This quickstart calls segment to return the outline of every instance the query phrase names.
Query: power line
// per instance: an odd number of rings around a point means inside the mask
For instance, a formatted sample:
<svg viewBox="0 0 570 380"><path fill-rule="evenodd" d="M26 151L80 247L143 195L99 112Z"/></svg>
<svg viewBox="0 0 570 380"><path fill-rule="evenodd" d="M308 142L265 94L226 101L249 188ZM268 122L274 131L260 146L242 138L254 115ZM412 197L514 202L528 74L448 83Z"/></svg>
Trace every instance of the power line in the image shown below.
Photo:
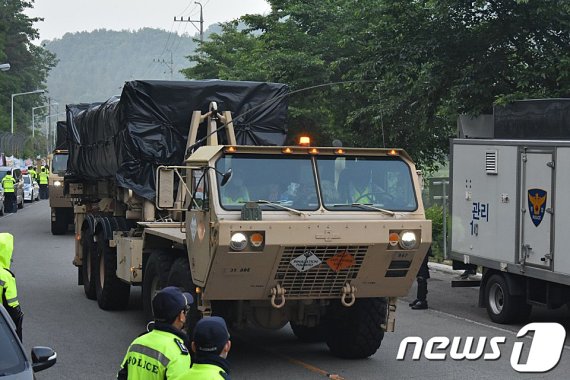
<svg viewBox="0 0 570 380"><path fill-rule="evenodd" d="M179 20L175 15L174 18L174 22L188 22L190 23L199 31L200 35L200 41L203 42L204 37L203 26L204 22L203 17L203 8L201 3L197 1L194 3L200 6L200 19L198 20L191 20L189 15L186 20L182 15ZM195 23L199 23L199 28L197 27Z"/></svg>
<svg viewBox="0 0 570 380"><path fill-rule="evenodd" d="M153 62L159 62L157 63L166 65L169 70L170 74L170 78L172 81L173 77L173 69L174 65L173 58L173 54L171 50L170 52L170 62L166 61L163 59L153 59Z"/></svg>

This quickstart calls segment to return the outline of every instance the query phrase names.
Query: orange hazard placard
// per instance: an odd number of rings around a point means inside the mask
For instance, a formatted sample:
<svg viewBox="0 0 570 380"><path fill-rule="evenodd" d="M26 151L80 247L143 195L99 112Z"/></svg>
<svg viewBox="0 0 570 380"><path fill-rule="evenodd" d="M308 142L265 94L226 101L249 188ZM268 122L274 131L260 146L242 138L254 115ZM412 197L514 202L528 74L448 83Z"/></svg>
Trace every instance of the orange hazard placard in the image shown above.
<svg viewBox="0 0 570 380"><path fill-rule="evenodd" d="M346 251L337 254L325 261L331 269L337 272L341 270L346 269L352 267L355 263L355 257L350 254Z"/></svg>

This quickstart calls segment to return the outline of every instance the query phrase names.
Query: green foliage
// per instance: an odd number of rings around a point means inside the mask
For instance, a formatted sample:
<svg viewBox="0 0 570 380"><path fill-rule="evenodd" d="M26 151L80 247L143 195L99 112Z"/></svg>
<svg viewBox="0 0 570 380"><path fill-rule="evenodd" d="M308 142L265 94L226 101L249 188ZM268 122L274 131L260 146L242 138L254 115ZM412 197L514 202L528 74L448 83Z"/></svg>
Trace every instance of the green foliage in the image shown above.
<svg viewBox="0 0 570 380"><path fill-rule="evenodd" d="M196 66L183 70L186 77L197 79L219 77L224 79L263 80L287 83L293 91L317 85L345 81L343 85L316 88L290 96L290 124L294 133L304 131L316 136L317 143L329 145L332 138L339 138L347 145L367 147L395 146L406 148L424 170L433 171L447 154L449 137L454 136L457 116L461 113L473 115L491 112L494 103L526 98L570 96L570 4L567 0L539 1L507 0L488 1L444 0L439 1L379 0L269 0L272 10L267 16L249 15L240 19L248 26L240 31L235 22L224 25L222 32L200 46L198 53L188 57Z"/></svg>
<svg viewBox="0 0 570 380"><path fill-rule="evenodd" d="M432 222L432 251L437 262L442 262L444 257L443 252L443 207L438 205L434 205L430 207L425 209L426 219L431 220ZM447 236L450 237L451 226L451 222L449 212L447 209L446 221L447 227Z"/></svg>
<svg viewBox="0 0 570 380"><path fill-rule="evenodd" d="M11 94L33 91L37 89L45 89L45 82L49 71L56 63L55 56L43 48L32 44L32 41L38 38L38 31L32 25L42 20L38 18L29 18L23 13L25 9L32 7L34 1L12 0L5 0L0 2L0 63L9 63L11 67L10 71L0 72L0 132L9 132L11 115ZM32 96L18 96L14 98L14 132L24 136L31 134L31 108L43 103L42 96L34 95ZM26 153L31 154L30 147Z"/></svg>
<svg viewBox="0 0 570 380"><path fill-rule="evenodd" d="M66 104L101 102L121 93L121 88L125 81L137 79L180 80L184 77L177 72L183 67L185 56L194 50L196 42L188 35L177 35L163 30L144 28L137 31L111 31L102 29L89 32L67 33L62 38L44 42L45 48L57 55L59 62L51 72L47 82L50 94L60 105L61 112Z"/></svg>

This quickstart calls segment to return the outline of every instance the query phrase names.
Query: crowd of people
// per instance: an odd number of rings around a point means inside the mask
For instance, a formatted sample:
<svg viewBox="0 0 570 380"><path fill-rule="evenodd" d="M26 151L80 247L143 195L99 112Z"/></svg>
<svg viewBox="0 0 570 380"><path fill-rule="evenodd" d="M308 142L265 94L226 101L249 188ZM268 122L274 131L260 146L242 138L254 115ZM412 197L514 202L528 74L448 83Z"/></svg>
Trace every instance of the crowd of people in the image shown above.
<svg viewBox="0 0 570 380"><path fill-rule="evenodd" d="M0 182L4 193L4 211L10 213L17 212L17 193L18 179L14 177L12 170L8 170L5 174ZM48 199L49 169L45 164L36 169L34 166L29 166L26 173L29 174L32 180L38 183L40 190L39 199Z"/></svg>

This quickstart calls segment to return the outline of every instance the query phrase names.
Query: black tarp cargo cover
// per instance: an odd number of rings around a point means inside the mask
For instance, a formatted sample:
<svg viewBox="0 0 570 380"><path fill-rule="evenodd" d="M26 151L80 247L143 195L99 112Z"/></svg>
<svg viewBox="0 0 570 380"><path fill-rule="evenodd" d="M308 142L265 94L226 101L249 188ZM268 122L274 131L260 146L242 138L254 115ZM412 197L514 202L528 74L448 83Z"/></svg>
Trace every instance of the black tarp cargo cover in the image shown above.
<svg viewBox="0 0 570 380"><path fill-rule="evenodd" d="M287 98L288 88L285 84L255 82L211 80L199 81L144 81L138 80L125 83L120 97L114 97L103 103L67 105L67 123L69 143L68 175L88 180L115 178L119 186L131 189L137 194L154 202L155 196L155 170L158 165L179 165L183 163L192 112L196 110L206 113L211 101L217 102L219 111L231 111L238 145L282 145L286 137ZM205 136L205 123L200 127L199 136ZM224 143L225 135L222 131L218 138Z"/></svg>
<svg viewBox="0 0 570 380"><path fill-rule="evenodd" d="M494 106L494 137L501 139L536 139L540 140L551 139L557 140L559 139L570 140L570 98L560 98L556 99L540 99L516 101L503 106Z"/></svg>
<svg viewBox="0 0 570 380"><path fill-rule="evenodd" d="M56 143L54 151L55 150L67 150L68 148L67 128L66 121L57 121L56 126Z"/></svg>

